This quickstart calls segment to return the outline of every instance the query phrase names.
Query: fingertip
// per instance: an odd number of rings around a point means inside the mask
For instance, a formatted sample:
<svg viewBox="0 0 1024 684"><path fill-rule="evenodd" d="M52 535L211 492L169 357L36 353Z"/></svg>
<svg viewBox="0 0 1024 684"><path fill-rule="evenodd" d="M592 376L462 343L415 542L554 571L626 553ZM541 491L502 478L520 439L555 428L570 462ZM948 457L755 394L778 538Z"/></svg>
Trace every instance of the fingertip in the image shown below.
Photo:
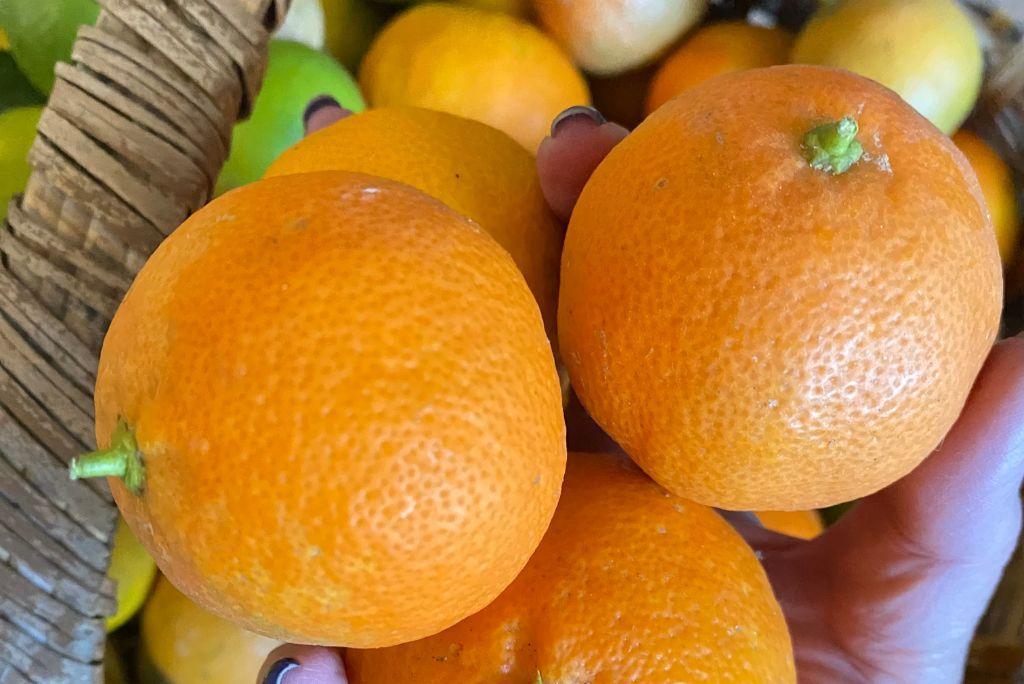
<svg viewBox="0 0 1024 684"><path fill-rule="evenodd" d="M323 647L285 644L272 651L267 658L257 680L257 684L347 684L348 680L340 651L336 649Z"/></svg>
<svg viewBox="0 0 1024 684"><path fill-rule="evenodd" d="M306 107L303 113L303 123L305 135L309 135L353 114L353 112L341 106L339 102L333 97L325 94L313 98Z"/></svg>
<svg viewBox="0 0 1024 684"><path fill-rule="evenodd" d="M606 122L600 113L589 107L572 107L561 113L553 122L552 133L541 142L537 152L537 168L543 192L553 212L561 221L567 221L584 185L597 166L611 150L617 144L628 135L628 131L618 124Z"/></svg>

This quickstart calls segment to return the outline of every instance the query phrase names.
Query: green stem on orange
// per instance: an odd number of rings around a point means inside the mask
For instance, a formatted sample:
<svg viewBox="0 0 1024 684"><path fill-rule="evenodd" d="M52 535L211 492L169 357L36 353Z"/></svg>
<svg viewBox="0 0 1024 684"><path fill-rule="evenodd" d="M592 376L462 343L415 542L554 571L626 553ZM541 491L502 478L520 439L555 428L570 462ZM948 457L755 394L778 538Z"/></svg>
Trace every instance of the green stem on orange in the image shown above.
<svg viewBox="0 0 1024 684"><path fill-rule="evenodd" d="M94 451L72 459L69 465L69 473L72 480L97 477L117 477L122 479L126 488L135 495L140 495L145 487L145 468L134 435L125 421L119 421L115 430L108 448Z"/></svg>
<svg viewBox="0 0 1024 684"><path fill-rule="evenodd" d="M864 151L862 145L856 138L859 128L857 121L852 117L847 116L836 122L829 123L816 127L806 134L802 142L802 147L805 157L813 168L836 175L845 174L862 156Z"/></svg>

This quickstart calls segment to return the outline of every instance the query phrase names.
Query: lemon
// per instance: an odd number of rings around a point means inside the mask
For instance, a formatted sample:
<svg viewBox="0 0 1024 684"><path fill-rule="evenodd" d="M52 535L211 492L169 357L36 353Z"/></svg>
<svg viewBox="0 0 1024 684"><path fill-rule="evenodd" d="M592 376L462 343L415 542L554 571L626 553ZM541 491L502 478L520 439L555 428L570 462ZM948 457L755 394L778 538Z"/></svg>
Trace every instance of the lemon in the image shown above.
<svg viewBox="0 0 1024 684"><path fill-rule="evenodd" d="M54 81L54 67L56 62L70 59L72 47L79 25L94 23L100 9L94 0L0 0L0 25L5 29L10 45L10 51L19 67L38 90L47 95L51 91Z"/></svg>
<svg viewBox="0 0 1024 684"><path fill-rule="evenodd" d="M255 681L264 659L280 642L246 631L223 619L205 611L175 589L166 578L161 577L142 614L140 655L143 671L150 676L144 679L170 684L250 684Z"/></svg>
<svg viewBox="0 0 1024 684"><path fill-rule="evenodd" d="M27 158L28 153L35 136L35 129L43 108L36 105L9 109L0 114L0 222L6 215L8 204L12 197L23 190L31 171Z"/></svg>
<svg viewBox="0 0 1024 684"><path fill-rule="evenodd" d="M791 57L792 62L826 65L846 69L880 82L895 91L946 134L954 132L973 109L981 87L984 67L982 50L975 30L970 20L955 0L842 0L822 8L799 35Z"/></svg>
<svg viewBox="0 0 1024 684"><path fill-rule="evenodd" d="M310 100L322 94L331 95L345 107L354 111L361 111L364 107L363 99L353 78L338 62L328 55L302 44L289 41L273 40L270 45L268 66L263 85L250 118L235 127L230 155L220 175L217 186L218 194L260 178L265 170L280 153L302 138L303 134L302 114Z"/></svg>
<svg viewBox="0 0 1024 684"><path fill-rule="evenodd" d="M117 612L106 620L107 632L113 631L129 620L144 604L156 575L156 567L155 563L124 521L119 517L108 576L116 582L117 600Z"/></svg>

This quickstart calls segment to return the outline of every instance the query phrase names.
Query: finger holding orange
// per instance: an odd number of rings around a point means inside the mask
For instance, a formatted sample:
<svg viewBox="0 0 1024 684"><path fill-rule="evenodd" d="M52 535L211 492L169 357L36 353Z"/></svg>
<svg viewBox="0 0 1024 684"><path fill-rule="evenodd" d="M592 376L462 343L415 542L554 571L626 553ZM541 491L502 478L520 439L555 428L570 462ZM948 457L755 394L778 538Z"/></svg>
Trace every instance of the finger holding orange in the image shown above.
<svg viewBox="0 0 1024 684"><path fill-rule="evenodd" d="M192 216L165 241L144 266L115 316L103 346L96 385L96 439L104 450L74 463L75 475L115 475L110 486L127 522L174 585L202 607L251 631L289 642L377 647L433 634L485 606L510 583L539 543L557 502L566 457L559 379L537 305L509 254L475 224L417 189L380 178L344 172L319 172L264 179L222 196Z"/></svg>
<svg viewBox="0 0 1024 684"><path fill-rule="evenodd" d="M358 80L371 106L413 106L440 110L486 123L503 131L533 153L547 133L552 119L561 111L573 105L588 104L590 99L585 82L570 60L554 42L534 26L505 14L449 4L429 3L410 8L397 16L378 34L362 64Z"/></svg>
<svg viewBox="0 0 1024 684"><path fill-rule="evenodd" d="M484 610L433 637L384 649L346 651L348 678L355 684L424 684L456 682L643 682L647 684L706 681L794 682L796 678L789 632L761 564L740 536L711 509L667 494L623 457L571 453L561 499L549 529L536 553L514 583Z"/></svg>
<svg viewBox="0 0 1024 684"><path fill-rule="evenodd" d="M563 228L549 210L540 186L534 157L503 132L482 123L443 112L407 107L384 107L348 117L313 134L283 153L265 174L271 176L318 170L344 170L370 174L406 183L434 197L481 225L512 256L536 298L551 335L554 330L558 273Z"/></svg>
<svg viewBox="0 0 1024 684"><path fill-rule="evenodd" d="M993 148L973 132L962 130L953 135L952 140L967 158L972 168L976 173L990 213L1003 265L1008 267L1016 256L1016 249L1021 220L1017 200L1017 193L1012 171Z"/></svg>
<svg viewBox="0 0 1024 684"><path fill-rule="evenodd" d="M712 24L698 30L691 36L662 63L651 82L646 101L646 113L650 113L672 98L692 87L719 75L747 69L767 67L786 63L793 41L792 35L782 29L756 26L736 21Z"/></svg>
<svg viewBox="0 0 1024 684"><path fill-rule="evenodd" d="M851 73L817 67L791 66L737 72L708 81L661 107L611 152L587 183L573 213L563 250L558 324L561 354L579 399L602 428L657 481L676 494L723 509L792 510L818 508L868 495L907 474L937 446L956 419L997 333L1002 301L1001 269L994 234L975 175L954 144L889 90Z"/></svg>

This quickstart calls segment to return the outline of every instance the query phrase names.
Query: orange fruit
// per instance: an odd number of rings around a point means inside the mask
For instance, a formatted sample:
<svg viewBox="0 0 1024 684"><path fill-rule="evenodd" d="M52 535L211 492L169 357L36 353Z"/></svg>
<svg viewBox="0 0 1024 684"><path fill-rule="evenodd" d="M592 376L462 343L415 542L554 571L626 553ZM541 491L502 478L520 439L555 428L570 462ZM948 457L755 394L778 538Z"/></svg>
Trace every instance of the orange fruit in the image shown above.
<svg viewBox="0 0 1024 684"><path fill-rule="evenodd" d="M1000 262L980 188L965 158L950 141L889 90L854 74L821 67L784 66L732 73L707 82L662 106L611 152L588 181L572 216L563 250L558 325L561 354L578 397L595 420L647 472L670 491L708 505L743 510L805 510L860 498L907 474L935 448L956 419L998 331L1002 295ZM824 160L842 167L862 155L844 174L813 167L803 142L835 146ZM817 127L844 119L828 133Z"/></svg>
<svg viewBox="0 0 1024 684"><path fill-rule="evenodd" d="M250 684L256 680L265 658L279 643L271 639L242 629L204 610L179 592L164 578L159 578L150 600L143 609L140 634L143 669L153 676L143 680L171 684Z"/></svg>
<svg viewBox="0 0 1024 684"><path fill-rule="evenodd" d="M172 583L203 607L246 628L284 641L369 647L392 644L432 634L485 606L510 583L539 543L557 501L565 460L565 433L558 376L536 303L509 255L479 227L419 190L384 179L345 172L318 172L265 179L224 195L189 218L147 261L116 314L102 348L95 395L97 443L114 450L75 462L75 474L89 474L91 462L142 463L145 482L111 480L112 493L130 526Z"/></svg>
<svg viewBox="0 0 1024 684"><path fill-rule="evenodd" d="M427 3L410 8L396 17L379 33L361 65L359 81L365 95L373 107L404 105L440 110L481 121L502 130L533 153L546 135L554 117L569 106L590 104L586 83L568 58L554 42L530 24L502 13L446 4Z"/></svg>
<svg viewBox="0 0 1024 684"><path fill-rule="evenodd" d="M991 217L1003 266L1007 266L1014 260L1021 219L1018 209L1015 183L1012 171L997 153L982 139L970 131L961 130L952 137L953 141L964 154L978 177Z"/></svg>
<svg viewBox="0 0 1024 684"><path fill-rule="evenodd" d="M700 22L708 8L708 0L675 0L671 2L649 2L641 0L534 0L534 6L540 23L571 55L584 70L599 75L612 75L630 70L650 62L679 37Z"/></svg>
<svg viewBox="0 0 1024 684"><path fill-rule="evenodd" d="M346 662L352 684L421 684L459 682L642 682L646 684L705 681L796 682L793 655L785 620L762 567L747 544L712 509L671 496L636 469L627 459L608 455L572 454L569 459L562 496L548 532L530 562L507 590L484 610L429 638L384 649L347 651Z"/></svg>
<svg viewBox="0 0 1024 684"><path fill-rule="evenodd" d="M646 102L646 112L650 113L669 100L690 88L722 74L749 69L772 66L786 63L794 37L783 29L754 26L740 21L713 24L699 29L665 60L653 78Z"/></svg>
<svg viewBox="0 0 1024 684"><path fill-rule="evenodd" d="M507 135L487 125L447 113L415 108L381 108L346 118L310 136L284 153L267 171L267 176L319 170L344 170L370 174L406 183L436 198L478 223L510 253L537 299L550 331L554 331L559 261L563 229L552 214L542 193L533 156Z"/></svg>
<svg viewBox="0 0 1024 684"><path fill-rule="evenodd" d="M767 529L801 539L811 539L822 533L825 528L821 515L817 510L808 510L806 511L760 511L755 514L762 525Z"/></svg>

